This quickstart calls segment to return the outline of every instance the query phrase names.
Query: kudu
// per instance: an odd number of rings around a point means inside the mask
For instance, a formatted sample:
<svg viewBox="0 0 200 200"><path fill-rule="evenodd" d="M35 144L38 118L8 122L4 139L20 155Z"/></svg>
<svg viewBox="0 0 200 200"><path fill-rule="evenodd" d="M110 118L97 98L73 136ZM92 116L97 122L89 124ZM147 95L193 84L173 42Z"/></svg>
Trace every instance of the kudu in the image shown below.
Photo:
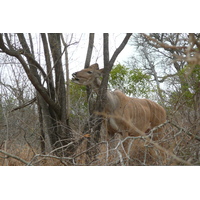
<svg viewBox="0 0 200 200"><path fill-rule="evenodd" d="M108 134L120 133L124 139L126 136L138 136L142 133L144 134L148 132L153 128L165 122L166 120L166 113L163 107L152 101L147 99L132 98L127 96L119 90L112 91L114 92L107 91L107 103L104 109L104 115L106 119L107 124L107 128ZM73 78L72 81L78 84L82 85L86 85L92 88L92 90L97 94L101 83L100 76L102 75L103 69L99 69L98 64L94 64L90 66L90 67L74 73L72 74Z"/></svg>

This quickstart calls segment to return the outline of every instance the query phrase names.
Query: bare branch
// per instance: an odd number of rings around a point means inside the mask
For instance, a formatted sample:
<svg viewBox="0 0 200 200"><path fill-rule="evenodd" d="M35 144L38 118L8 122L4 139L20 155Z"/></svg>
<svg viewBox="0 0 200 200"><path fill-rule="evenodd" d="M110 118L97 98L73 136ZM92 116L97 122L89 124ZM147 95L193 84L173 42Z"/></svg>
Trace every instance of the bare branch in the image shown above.
<svg viewBox="0 0 200 200"><path fill-rule="evenodd" d="M28 106L36 101L36 97L34 98L20 106L17 107L11 110L11 112L24 108Z"/></svg>
<svg viewBox="0 0 200 200"><path fill-rule="evenodd" d="M11 157L27 165L30 165L29 162L26 161L17 156L14 155L6 152L0 149L0 152L8 156L9 157Z"/></svg>
<svg viewBox="0 0 200 200"><path fill-rule="evenodd" d="M184 49L184 50L188 47L184 46L177 46L169 45L165 43L158 41L158 40L151 37L146 34L142 33L140 34L142 35L147 39L150 41L154 42L156 44L152 45L157 48L161 48L161 47L165 49L177 49L175 50L180 49Z"/></svg>
<svg viewBox="0 0 200 200"><path fill-rule="evenodd" d="M124 39L120 45L115 51L109 62L109 66L113 66L114 63L116 59L119 54L124 48L126 45L132 34L133 33L127 33Z"/></svg>
<svg viewBox="0 0 200 200"><path fill-rule="evenodd" d="M89 39L88 48L86 56L85 64L84 68L88 68L90 64L92 54L94 43L94 38L95 34L94 33L90 33L89 35Z"/></svg>
<svg viewBox="0 0 200 200"><path fill-rule="evenodd" d="M170 121L169 123L170 123L174 126L180 130L181 130L187 134L188 135L196 139L196 140L200 141L200 137L199 137L196 135L195 135L188 131L183 128L180 127L174 123Z"/></svg>
<svg viewBox="0 0 200 200"><path fill-rule="evenodd" d="M104 63L104 68L110 67L108 66L109 62L109 34L108 33L104 33L103 36L103 49Z"/></svg>
<svg viewBox="0 0 200 200"><path fill-rule="evenodd" d="M44 99L53 109L58 115L60 111L59 105L56 104L49 96L46 90L40 83L38 80L30 70L26 62L18 51L10 50L6 47L4 43L2 34L0 34L0 47L3 51L4 52L9 55L12 56L16 57L22 65L26 73L29 78L29 79L36 89Z"/></svg>

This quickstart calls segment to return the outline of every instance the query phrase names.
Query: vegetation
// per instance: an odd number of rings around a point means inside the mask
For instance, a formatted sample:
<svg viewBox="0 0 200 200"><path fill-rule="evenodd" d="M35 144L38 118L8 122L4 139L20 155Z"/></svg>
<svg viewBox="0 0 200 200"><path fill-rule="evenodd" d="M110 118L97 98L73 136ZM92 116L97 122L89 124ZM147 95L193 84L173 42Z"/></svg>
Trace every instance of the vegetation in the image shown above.
<svg viewBox="0 0 200 200"><path fill-rule="evenodd" d="M152 92L153 92L153 87L152 89L149 83L151 78L151 76L150 75L143 73L142 69L136 68L135 67L132 69L120 64L116 65L116 67L115 65L110 73L109 86L110 84L111 88L119 89L129 96L142 97L148 97L148 94Z"/></svg>
<svg viewBox="0 0 200 200"><path fill-rule="evenodd" d="M108 34L104 34L102 43L103 49L103 59L105 71L102 77L102 84L99 95L94 95L90 89L73 83L69 78L69 71L77 71L70 68L69 54L73 56L70 48L79 44L74 35L54 34L38 34L34 35L28 34L0 34L0 57L1 61L0 68L0 165L200 165L199 147L200 143L200 52L200 34L153 33L155 34L126 34L118 47L111 56L109 52L109 39ZM160 103L167 111L168 120L164 125L164 133L158 141L154 142L147 137L133 137L124 139L118 134L106 140L106 131L101 127L102 120L96 115L91 113L101 112L105 103L104 98L104 93L107 87L112 90L120 89L128 96L151 99ZM98 57L93 50L95 42L95 34L89 34L88 49L84 66L88 67ZM115 64L116 58L128 43L135 48L135 53L122 64ZM129 141L131 151L126 154L123 150L123 143Z"/></svg>

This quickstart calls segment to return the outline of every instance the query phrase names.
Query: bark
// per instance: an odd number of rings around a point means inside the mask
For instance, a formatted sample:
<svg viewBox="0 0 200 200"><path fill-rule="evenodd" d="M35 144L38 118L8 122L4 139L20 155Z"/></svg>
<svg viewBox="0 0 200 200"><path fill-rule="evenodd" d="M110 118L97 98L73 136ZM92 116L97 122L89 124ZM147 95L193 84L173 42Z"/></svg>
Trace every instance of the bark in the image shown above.
<svg viewBox="0 0 200 200"><path fill-rule="evenodd" d="M104 33L103 36L103 54L104 64L104 68L106 68L106 69L110 67L108 66L109 62L109 34L108 33Z"/></svg>
<svg viewBox="0 0 200 200"><path fill-rule="evenodd" d="M58 115L59 113L59 108L56 104L49 96L46 89L42 86L38 80L38 78L34 76L34 73L32 73L31 68L30 70L25 60L22 56L21 54L24 53L24 52L20 50L16 51L11 49L11 50L6 47L3 40L2 34L0 34L0 47L2 50L4 52L9 55L17 58L18 60L22 65L29 79L33 85L40 94L44 99L52 108ZM24 55L28 57L27 59L31 58L25 53Z"/></svg>
<svg viewBox="0 0 200 200"><path fill-rule="evenodd" d="M90 66L90 62L91 60L92 54L94 43L94 38L95 34L94 33L90 33L89 35L89 39L87 52L86 57L85 64L84 68L88 68Z"/></svg>
<svg viewBox="0 0 200 200"><path fill-rule="evenodd" d="M61 142L62 144L66 144L70 141L66 141L71 138L72 138L70 127L68 125L67 115L66 106L66 96L65 83L64 74L62 66L62 62L61 57L62 57L61 48L61 40L59 32L58 34L48 34L48 36L50 47L51 52L53 59L54 66L55 72L55 82L56 102L59 106L60 110L57 121L61 124L56 127L57 128L58 136L62 141Z"/></svg>
<svg viewBox="0 0 200 200"><path fill-rule="evenodd" d="M107 98L107 94L106 96L109 76L110 71L111 71L115 61L120 52L123 50L132 34L131 33L127 33L124 39L117 49L116 49L111 58L110 60L109 57L109 34L104 32L103 37L103 50L104 66L103 77L101 85L99 89L99 93L98 93L95 107L95 111L99 112L103 111L106 104ZM100 132L103 119L103 116L94 114L90 117L90 126L88 127L92 127L93 132L91 133L92 137L90 138L91 144L89 145L94 145L100 142L101 136ZM87 162L91 162L96 159L95 158L95 154L96 156L98 152L98 147L92 149L92 151L88 151L88 155L89 159L88 158Z"/></svg>
<svg viewBox="0 0 200 200"><path fill-rule="evenodd" d="M110 60L109 57L109 48L108 50L109 35L105 33L104 36L104 50L103 54L104 58L104 70L102 82L99 90L99 94L97 98L97 110L100 112L102 112L106 103L106 94L108 82L109 76L110 71L111 71L115 61L121 51L123 50L132 34L131 33L127 33L124 39L117 49L116 49L111 58Z"/></svg>
<svg viewBox="0 0 200 200"><path fill-rule="evenodd" d="M66 106L65 85L64 74L62 66L61 56L61 49L60 34L48 34L49 41L51 52L53 59L55 74L55 84L56 100L60 108L60 117L61 121L65 120L66 114L65 109L61 109L62 108Z"/></svg>
<svg viewBox="0 0 200 200"><path fill-rule="evenodd" d="M88 68L90 65L92 54L94 43L94 39L95 35L94 33L90 33L89 35L89 39L87 52L86 57L84 68ZM87 97L89 108L89 114L91 115L93 113L94 109L93 101L92 100L93 96L91 92L93 92L90 90L92 89L87 86L86 89L87 93Z"/></svg>
<svg viewBox="0 0 200 200"><path fill-rule="evenodd" d="M50 98L54 100L55 102L55 92L54 87L53 76L51 63L50 54L49 50L48 43L46 36L46 34L42 33L41 34L41 35L43 47L45 58L46 65L47 69L47 76L46 78L48 90L50 94Z"/></svg>
<svg viewBox="0 0 200 200"><path fill-rule="evenodd" d="M3 52L18 59L18 60L22 65L29 79L35 88L37 92L37 98L39 103L42 110L42 116L45 122L47 128L46 130L49 137L52 148L57 148L71 141L70 127L67 125L66 114L66 99L65 84L64 75L62 67L61 56L62 56L61 51L60 34L50 34L49 44L50 44L54 64L53 69L51 66L50 55L48 47L48 43L45 34L41 34L44 49L46 65L47 65L47 74L41 66L35 59L33 54L33 47L31 41L32 50L30 50L25 38L24 34L17 34L22 48L17 50L12 48L12 46L9 42L7 36L6 38L9 48L7 48L4 42L2 33L0 36L0 47ZM47 90L44 86L41 82L41 78L38 72L38 69L42 74L44 79L47 83ZM55 71L55 88L53 81L53 71ZM58 155L62 155L56 151L54 152ZM68 155L65 151L63 155Z"/></svg>
<svg viewBox="0 0 200 200"><path fill-rule="evenodd" d="M39 124L40 130L40 143L41 153L44 154L45 154L45 148L46 150L45 145L46 147L45 142L45 135L44 126L44 122L42 112L42 108L40 103L39 102L39 98L37 102L38 102L37 106L38 105Z"/></svg>
<svg viewBox="0 0 200 200"><path fill-rule="evenodd" d="M179 46L179 42L183 39L180 33L173 33L169 34L163 33L164 34L155 33L154 34L150 34L150 36L146 35L147 34L142 34L142 36L148 44L156 49L156 51L161 53L161 51L159 51L159 48L162 48L167 52L163 53L163 55L168 57L173 60L173 65L177 72L177 74L179 77L181 88L182 93L186 93L189 92L188 87L187 88L188 84L187 81L184 76L180 72L184 67L186 64L187 63L183 60L181 61L177 61L177 56L179 56L185 54L185 51L182 50L186 49L186 47L184 43L183 46Z"/></svg>
<svg viewBox="0 0 200 200"><path fill-rule="evenodd" d="M157 88L157 91L160 99L163 104L164 102L164 101L161 88L160 87L160 83L158 78L157 73L155 69L155 65L154 64L150 59L145 47L144 48L142 51L144 55L144 56L148 63L152 72L152 74L155 80Z"/></svg>
<svg viewBox="0 0 200 200"><path fill-rule="evenodd" d="M66 78L66 104L67 112L66 116L67 124L69 127L69 123L70 109L70 92L69 88L70 86L69 71L68 53L68 48L67 50L68 45L67 44L64 40L63 34L61 34L61 36L62 42L64 46L65 56L65 62Z"/></svg>
<svg viewBox="0 0 200 200"><path fill-rule="evenodd" d="M58 117L56 117L56 115L52 109L51 111L51 105L49 110L45 104L47 103L43 101L46 100L41 98L41 93L37 93L38 101L43 109L43 111L45 118L46 124L48 124L54 130L48 130L48 134L51 144L51 145L54 149L54 146L57 142L56 148L58 144L57 141L59 141L59 130L56 129L58 129L57 126ZM18 37L24 51L25 51L24 54L27 58L30 68L30 73L38 80L38 84L36 84L41 86L41 79L34 64L37 62L32 60L33 56L32 56L25 38L23 34L18 34ZM57 105L57 116L61 115L60 114L60 110ZM47 91L47 95L49 99L49 95Z"/></svg>

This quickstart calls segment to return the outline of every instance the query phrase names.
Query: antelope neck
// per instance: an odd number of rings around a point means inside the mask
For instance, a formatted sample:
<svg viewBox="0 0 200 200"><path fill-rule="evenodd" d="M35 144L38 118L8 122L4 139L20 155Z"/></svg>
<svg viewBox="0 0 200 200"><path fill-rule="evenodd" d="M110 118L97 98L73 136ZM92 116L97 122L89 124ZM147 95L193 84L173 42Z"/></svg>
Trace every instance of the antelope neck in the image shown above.
<svg viewBox="0 0 200 200"><path fill-rule="evenodd" d="M101 84L101 80L99 78L95 78L95 79L92 85L91 84L91 88L96 92L94 93L98 93L99 88Z"/></svg>

